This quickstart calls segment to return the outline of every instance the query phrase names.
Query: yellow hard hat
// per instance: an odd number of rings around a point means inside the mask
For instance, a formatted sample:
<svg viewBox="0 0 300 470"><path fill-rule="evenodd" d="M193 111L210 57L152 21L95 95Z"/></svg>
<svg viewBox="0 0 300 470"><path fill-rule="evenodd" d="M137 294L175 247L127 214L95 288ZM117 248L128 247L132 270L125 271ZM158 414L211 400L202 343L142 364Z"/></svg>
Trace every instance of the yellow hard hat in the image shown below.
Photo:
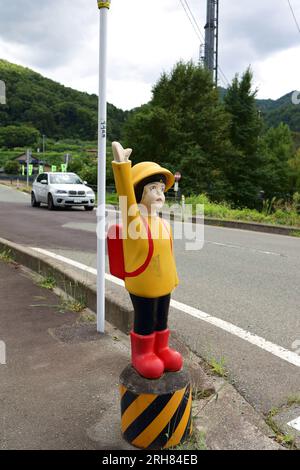
<svg viewBox="0 0 300 470"><path fill-rule="evenodd" d="M135 186L142 181L147 179L152 176L157 175L163 175L166 180L166 184L165 191L167 191L174 185L175 179L173 174L168 170L162 167L158 164L153 162L142 162L137 164L132 167L132 173L133 185Z"/></svg>

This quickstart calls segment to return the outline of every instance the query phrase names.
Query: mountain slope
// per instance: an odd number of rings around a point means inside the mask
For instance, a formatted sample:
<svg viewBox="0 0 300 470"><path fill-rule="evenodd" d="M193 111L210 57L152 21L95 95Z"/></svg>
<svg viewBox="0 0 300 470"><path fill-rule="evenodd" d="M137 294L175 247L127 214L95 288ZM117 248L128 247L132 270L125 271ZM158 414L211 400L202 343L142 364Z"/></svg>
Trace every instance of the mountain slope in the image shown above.
<svg viewBox="0 0 300 470"><path fill-rule="evenodd" d="M296 105L292 103L292 97L293 91L276 100L268 99L256 99L257 107L261 111L264 118L268 126L278 126L282 122L288 124L290 128L293 132L300 132L300 105ZM223 99L226 94L226 89L220 87L219 90L221 99Z"/></svg>
<svg viewBox="0 0 300 470"><path fill-rule="evenodd" d="M31 70L0 59L0 79L6 82L7 104L0 107L0 126L15 124L30 124L48 137L57 138L77 138L83 140L95 140L97 136L97 129L98 99L96 95L91 95L68 88ZM121 127L128 113L108 103L108 140L119 139Z"/></svg>

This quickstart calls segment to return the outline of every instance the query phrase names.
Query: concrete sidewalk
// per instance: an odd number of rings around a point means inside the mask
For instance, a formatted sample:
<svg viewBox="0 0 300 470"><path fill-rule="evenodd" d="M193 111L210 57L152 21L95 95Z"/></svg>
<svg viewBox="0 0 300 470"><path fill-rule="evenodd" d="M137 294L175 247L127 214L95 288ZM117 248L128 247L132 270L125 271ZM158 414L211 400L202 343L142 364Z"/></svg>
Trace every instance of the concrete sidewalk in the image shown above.
<svg viewBox="0 0 300 470"><path fill-rule="evenodd" d="M6 365L0 365L0 449L101 449L110 450L134 449L122 439L120 430L119 389L119 376L130 360L129 341L126 335L107 323L105 335L97 334L92 312L75 313L70 311L58 295L33 283L33 273L14 263L6 264L0 261L0 340L6 343ZM194 400L193 411L195 435L191 449L201 448L214 449L281 449L279 445L273 440L274 436L261 417L226 381L207 376L203 369L201 361L188 350L173 333L173 340L184 355L186 366L190 371L194 388L199 398Z"/></svg>
<svg viewBox="0 0 300 470"><path fill-rule="evenodd" d="M129 360L128 351L114 333L114 329L108 325L108 333L101 335L96 333L95 324L84 320L84 316L66 310L57 296L50 291L36 286L23 270L17 267L0 262L0 339L6 343L6 365L0 365L0 449L126 449L130 448L123 440L120 433L120 428L118 384L119 375Z"/></svg>

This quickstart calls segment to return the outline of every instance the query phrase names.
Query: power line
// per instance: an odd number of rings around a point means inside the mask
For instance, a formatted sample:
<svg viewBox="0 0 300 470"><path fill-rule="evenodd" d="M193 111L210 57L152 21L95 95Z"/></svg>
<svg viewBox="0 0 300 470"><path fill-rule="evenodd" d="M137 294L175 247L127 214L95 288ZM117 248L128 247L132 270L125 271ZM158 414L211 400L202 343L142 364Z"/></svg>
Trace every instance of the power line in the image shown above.
<svg viewBox="0 0 300 470"><path fill-rule="evenodd" d="M204 36L199 26L191 9L187 1L188 0L184 0L184 2L191 16L191 19L192 17L194 23L197 28L197 29L203 40L204 40Z"/></svg>
<svg viewBox="0 0 300 470"><path fill-rule="evenodd" d="M205 42L204 34L203 36L201 29L196 20L194 15L189 5L187 0L180 0L180 2L185 12L187 17L195 32L199 40L201 40ZM218 66L218 69L221 74L222 75L221 80L225 86L230 85L230 83L220 66Z"/></svg>
<svg viewBox="0 0 300 470"><path fill-rule="evenodd" d="M290 0L287 0L288 3L293 17L297 28L299 33L300 33L300 27L297 19L293 8L291 4Z"/></svg>
<svg viewBox="0 0 300 470"><path fill-rule="evenodd" d="M201 41L202 38L201 37L199 33L199 28L196 22L196 27L192 20L190 16L183 0L180 0L180 2L185 12L187 17L195 32L199 40Z"/></svg>

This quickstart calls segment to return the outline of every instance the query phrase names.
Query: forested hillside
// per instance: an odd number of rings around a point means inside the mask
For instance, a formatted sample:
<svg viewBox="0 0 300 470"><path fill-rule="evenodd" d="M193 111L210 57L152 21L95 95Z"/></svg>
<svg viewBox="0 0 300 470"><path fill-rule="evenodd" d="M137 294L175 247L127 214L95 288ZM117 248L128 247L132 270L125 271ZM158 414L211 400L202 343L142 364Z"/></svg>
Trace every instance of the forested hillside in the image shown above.
<svg viewBox="0 0 300 470"><path fill-rule="evenodd" d="M276 126L282 123L288 124L292 132L300 132L300 105L296 105L292 103L292 97L293 91L276 100L268 99L256 99L257 108L261 111L265 121L268 126ZM219 91L222 100L226 95L226 89L219 87Z"/></svg>
<svg viewBox="0 0 300 470"><path fill-rule="evenodd" d="M300 107L291 103L291 93L277 100L257 100L251 69L247 70L241 77L236 76L226 91L216 89L208 71L192 63L178 62L169 74L163 73L153 88L152 100L139 108L126 112L108 104L108 149L110 149L109 141L121 140L123 144L134 149L132 157L133 163L150 159L162 164L174 172L182 172L181 189L186 195L204 194L214 201L227 203L236 207L261 207L262 200L274 200L289 201L294 196L298 198L300 190ZM70 168L95 185L97 181L97 162L94 157L97 144L97 96L72 90L42 76L28 69L0 60L0 79L7 83L7 105L0 106L0 168L12 159L27 148L42 149L41 135L46 134L46 152L42 157L49 162L63 162L65 152L71 155ZM113 184L110 161L112 154L108 151L107 184Z"/></svg>
<svg viewBox="0 0 300 470"><path fill-rule="evenodd" d="M7 99L7 105L0 105L0 126L17 125L29 125L48 137L56 139L67 139L97 140L97 122L98 100L97 95L91 95L68 88L31 70L0 59L0 79L6 83ZM112 141L120 138L120 132L127 113L108 103L108 139Z"/></svg>
<svg viewBox="0 0 300 470"><path fill-rule="evenodd" d="M166 166L172 171L180 171L183 176L180 184L185 194L205 194L215 201L226 201L238 207L259 207L259 198L275 198L285 199L300 189L299 159L300 153L296 148L290 128L285 123L272 127L267 127L263 114L258 112L256 92L253 88L253 77L250 68L241 76L234 79L222 99L214 86L210 75L206 70L191 63L179 62L169 74L163 73L154 87L152 100L130 115L125 123L123 131L123 142L136 150L132 156L134 163L145 160L151 159Z"/></svg>

